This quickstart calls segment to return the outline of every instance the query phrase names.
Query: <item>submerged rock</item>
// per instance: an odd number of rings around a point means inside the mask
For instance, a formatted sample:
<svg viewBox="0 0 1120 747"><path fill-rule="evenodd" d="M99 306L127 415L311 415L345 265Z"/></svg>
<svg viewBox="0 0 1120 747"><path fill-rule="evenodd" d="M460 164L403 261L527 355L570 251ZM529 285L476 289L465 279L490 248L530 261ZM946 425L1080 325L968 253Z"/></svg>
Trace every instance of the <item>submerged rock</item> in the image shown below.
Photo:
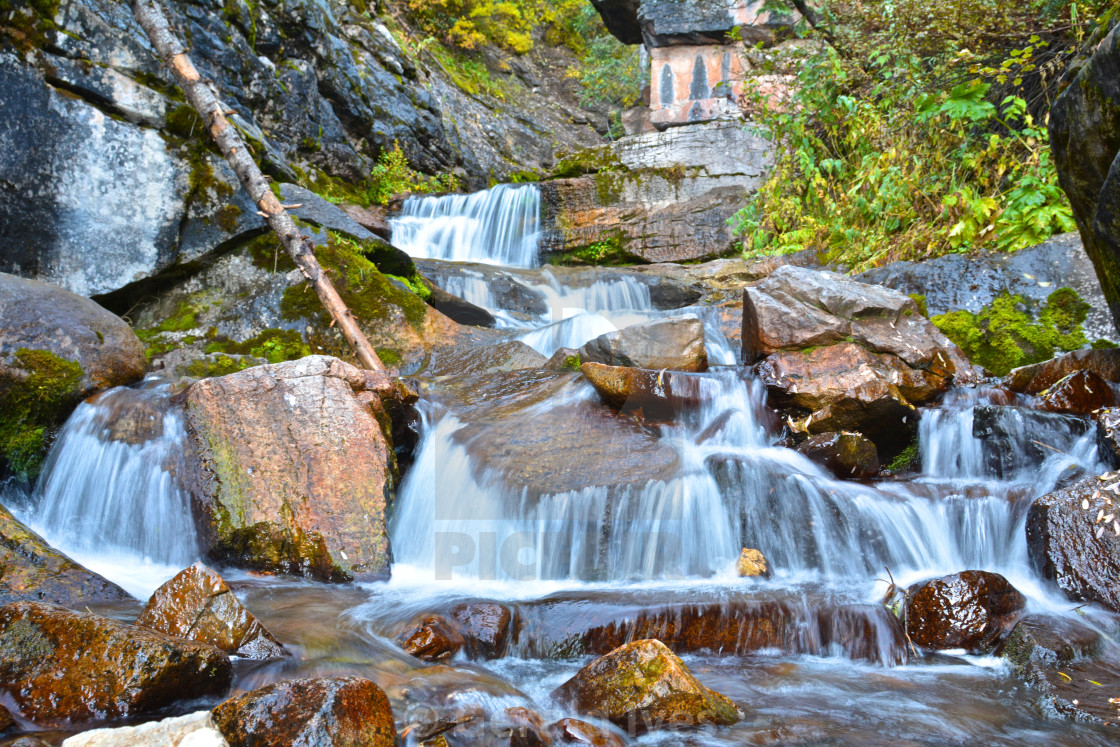
<svg viewBox="0 0 1120 747"><path fill-rule="evenodd" d="M603 399L613 407L627 413L640 413L649 417L667 417L698 408L702 402L700 386L696 377L678 373L619 366L611 366L590 362L580 365L580 370Z"/></svg>
<svg viewBox="0 0 1120 747"><path fill-rule="evenodd" d="M0 273L0 413L0 471L7 467L33 480L54 429L61 423L77 403L98 390L131 383L141 378L147 366L142 343L126 322L90 300L53 285Z"/></svg>
<svg viewBox="0 0 1120 747"><path fill-rule="evenodd" d="M1026 528L1028 552L1032 565L1041 576L1052 581L1072 600L1095 602L1120 613L1120 522L1120 504L1115 493L1103 489L1110 483L1091 477L1062 490L1055 491L1036 500L1028 511Z"/></svg>
<svg viewBox="0 0 1120 747"><path fill-rule="evenodd" d="M878 454L874 443L857 433L835 432L815 435L798 445L797 450L811 460L823 466L838 477L861 479L874 477L879 471Z"/></svg>
<svg viewBox="0 0 1120 747"><path fill-rule="evenodd" d="M540 714L523 707L512 707L505 710L505 717L510 721L509 747L545 747L551 744L551 738L546 732L544 722Z"/></svg>
<svg viewBox="0 0 1120 747"><path fill-rule="evenodd" d="M587 745L591 747L623 747L626 743L623 738L605 728L600 727L581 720L570 718L564 718L548 726L548 733L556 743Z"/></svg>
<svg viewBox="0 0 1120 747"><path fill-rule="evenodd" d="M0 608L0 686L18 707L20 715L42 726L60 726L96 722L114 722L155 713L177 701L224 695L233 679L229 658L212 646L179 639L98 616L73 612L54 605L18 602Z"/></svg>
<svg viewBox="0 0 1120 747"><path fill-rule="evenodd" d="M188 715L168 718L140 725L115 728L96 729L80 733L65 740L61 747L135 747L139 745L150 747L226 747L228 743L217 728L210 711L201 711Z"/></svg>
<svg viewBox="0 0 1120 747"><path fill-rule="evenodd" d="M966 571L916 584L908 589L905 611L906 632L916 645L933 649L966 649L975 653L989 652L1008 633L1019 617L1026 604L1026 598L1000 575L983 571Z"/></svg>
<svg viewBox="0 0 1120 747"><path fill-rule="evenodd" d="M579 351L582 362L657 370L664 369L693 372L707 370L704 324L696 317L674 317L630 325L619 331L606 333L586 343Z"/></svg>
<svg viewBox="0 0 1120 747"><path fill-rule="evenodd" d="M756 549L747 548L743 548L736 565L737 574L741 577L769 577L770 573L766 559L762 552Z"/></svg>
<svg viewBox="0 0 1120 747"><path fill-rule="evenodd" d="M1046 391L1043 397L1042 408L1048 411L1085 415L1104 407L1110 407L1117 403L1116 394L1107 382L1097 374L1091 371L1078 371L1062 379Z"/></svg>
<svg viewBox="0 0 1120 747"><path fill-rule="evenodd" d="M1030 408L1000 405L982 405L974 408L972 433L973 437L980 440L985 470L998 477L1010 477L1020 471L1034 469L1057 451L1062 453L1072 447L1076 440L1093 430L1093 424L1085 419L1066 414L1050 413Z"/></svg>
<svg viewBox="0 0 1120 747"><path fill-rule="evenodd" d="M365 747L395 747L397 740L392 711L385 693L373 682L360 677L348 676L285 681L254 690L228 700L215 707L212 712L219 729L232 747L287 747L291 745L361 745Z"/></svg>
<svg viewBox="0 0 1120 747"><path fill-rule="evenodd" d="M23 600L55 604L66 607L82 609L87 605L131 599L130 595L117 585L76 563L47 544L44 540L21 523L4 507L0 506L0 604Z"/></svg>
<svg viewBox="0 0 1120 747"><path fill-rule="evenodd" d="M387 577L391 560L384 511L392 496L394 460L386 433L389 423L377 394L387 394L389 380L329 357L313 356L296 361L259 367L195 383L186 394L187 421L203 470L190 485L204 524L203 537L213 558L267 571L298 573L333 581Z"/></svg>
<svg viewBox="0 0 1120 747"><path fill-rule="evenodd" d="M677 728L702 724L730 725L739 721L744 715L731 700L703 686L691 673L681 660L660 641L649 639L626 644L593 661L553 692L553 698L578 712L604 718L634 734L664 728Z"/></svg>
<svg viewBox="0 0 1120 747"><path fill-rule="evenodd" d="M429 376L457 375L491 373L542 367L547 361L546 357L519 340L509 340L489 345L467 346L448 346L433 352L424 371Z"/></svg>
<svg viewBox="0 0 1120 747"><path fill-rule="evenodd" d="M422 618L414 627L399 638L400 646L411 655L427 661L439 661L451 658L461 650L465 642L463 637L456 626L441 616L430 615Z"/></svg>
<svg viewBox="0 0 1120 747"><path fill-rule="evenodd" d="M264 659L286 655L284 648L237 599L220 575L201 563L196 563L178 574L156 590L136 621L136 625L176 637L210 644L227 653L251 659Z"/></svg>

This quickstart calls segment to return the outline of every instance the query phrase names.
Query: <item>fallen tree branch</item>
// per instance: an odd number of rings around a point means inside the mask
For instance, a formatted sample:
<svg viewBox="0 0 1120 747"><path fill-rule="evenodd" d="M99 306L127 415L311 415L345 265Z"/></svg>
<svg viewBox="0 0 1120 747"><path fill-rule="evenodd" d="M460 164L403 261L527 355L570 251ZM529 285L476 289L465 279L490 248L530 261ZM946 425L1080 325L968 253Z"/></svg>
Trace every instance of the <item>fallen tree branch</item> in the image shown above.
<svg viewBox="0 0 1120 747"><path fill-rule="evenodd" d="M273 231L311 284L364 368L375 371L384 371L385 367L315 257L311 240L303 235L272 191L237 130L229 121L213 90L201 78L180 41L172 31L158 0L133 0L133 11L161 60L172 73L187 101L198 114L225 158Z"/></svg>

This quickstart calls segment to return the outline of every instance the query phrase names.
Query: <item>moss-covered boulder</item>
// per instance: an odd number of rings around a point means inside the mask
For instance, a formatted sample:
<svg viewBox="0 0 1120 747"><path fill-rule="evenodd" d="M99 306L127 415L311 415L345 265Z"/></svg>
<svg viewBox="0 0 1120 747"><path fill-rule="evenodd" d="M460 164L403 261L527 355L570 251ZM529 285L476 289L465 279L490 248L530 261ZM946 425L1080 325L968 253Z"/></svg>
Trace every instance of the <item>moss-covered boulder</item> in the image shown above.
<svg viewBox="0 0 1120 747"><path fill-rule="evenodd" d="M19 602L0 607L0 687L22 716L40 726L69 726L92 722L114 722L152 714L176 702L223 695L232 681L232 667L227 656L212 646L174 638L159 633L90 614L73 612L54 605Z"/></svg>
<svg viewBox="0 0 1120 747"><path fill-rule="evenodd" d="M204 379L191 386L186 395L186 417L202 471L189 480L210 555L218 560L267 571L303 574L324 580L343 581L388 577L391 558L384 514L393 494L395 462L389 438L390 424L379 397L389 389L387 376L365 372L339 360L319 355L295 361L256 367L223 377Z"/></svg>
<svg viewBox="0 0 1120 747"><path fill-rule="evenodd" d="M1068 87L1056 100L1050 112L1049 130L1052 152L1062 188L1068 196L1088 255L1092 260L1114 320L1120 327L1120 170L1117 166L1120 162L1120 27L1115 27L1097 47L1091 58L1068 83Z"/></svg>
<svg viewBox="0 0 1120 747"><path fill-rule="evenodd" d="M127 323L94 302L53 285L0 272L0 414L0 472L6 469L33 479L40 469L42 457L55 429L78 402L100 389L131 383L142 377L146 367L141 343Z"/></svg>
<svg viewBox="0 0 1120 747"><path fill-rule="evenodd" d="M287 653L275 638L237 599L229 587L218 573L201 563L195 563L158 588L151 597L134 624L172 636L210 644L227 653L251 659L264 659L283 656Z"/></svg>
<svg viewBox="0 0 1120 747"><path fill-rule="evenodd" d="M117 585L79 565L47 544L43 539L20 522L7 510L0 505L0 604L23 600L56 604L76 609L84 609L86 605L126 600L132 598Z"/></svg>
<svg viewBox="0 0 1120 747"><path fill-rule="evenodd" d="M744 715L730 699L703 686L676 655L658 640L646 639L626 644L593 661L553 692L554 699L579 712L607 719L634 734L651 730L708 724L727 725L737 723Z"/></svg>
<svg viewBox="0 0 1120 747"><path fill-rule="evenodd" d="M374 682L359 677L349 676L279 682L232 698L213 708L214 721L231 747L286 747L290 745L325 745L376 747L395 747L397 739L393 716L387 696Z"/></svg>

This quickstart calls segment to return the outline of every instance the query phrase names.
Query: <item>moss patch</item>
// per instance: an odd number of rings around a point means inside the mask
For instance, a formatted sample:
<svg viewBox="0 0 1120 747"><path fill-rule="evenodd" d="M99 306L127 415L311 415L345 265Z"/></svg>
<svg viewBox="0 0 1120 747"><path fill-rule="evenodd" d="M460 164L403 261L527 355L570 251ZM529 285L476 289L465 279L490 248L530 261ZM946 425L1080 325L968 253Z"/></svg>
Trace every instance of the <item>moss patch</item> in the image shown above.
<svg viewBox="0 0 1120 747"><path fill-rule="evenodd" d="M220 353L246 355L264 359L271 363L277 363L298 359L313 354L298 331L270 328L251 338L242 342L215 340L206 347L206 353Z"/></svg>
<svg viewBox="0 0 1120 747"><path fill-rule="evenodd" d="M1071 288L1061 288L1051 293L1035 320L1021 296L1004 292L995 298L991 305L974 314L968 311L956 311L934 317L930 320L964 352L971 362L978 364L999 376L1005 376L1012 368L1049 360L1055 353L1076 350L1088 344L1083 328L1090 306Z"/></svg>
<svg viewBox="0 0 1120 747"><path fill-rule="evenodd" d="M23 374L0 385L0 411L5 415L0 420L0 457L12 472L31 481L39 474L47 446L57 427L80 400L82 392L82 369L79 363L61 358L48 351L22 348L17 350L10 365Z"/></svg>
<svg viewBox="0 0 1120 747"><path fill-rule="evenodd" d="M591 265L622 266L645 262L641 258L628 252L625 247L625 241L620 237L616 236L568 251L552 260L554 264L565 265Z"/></svg>

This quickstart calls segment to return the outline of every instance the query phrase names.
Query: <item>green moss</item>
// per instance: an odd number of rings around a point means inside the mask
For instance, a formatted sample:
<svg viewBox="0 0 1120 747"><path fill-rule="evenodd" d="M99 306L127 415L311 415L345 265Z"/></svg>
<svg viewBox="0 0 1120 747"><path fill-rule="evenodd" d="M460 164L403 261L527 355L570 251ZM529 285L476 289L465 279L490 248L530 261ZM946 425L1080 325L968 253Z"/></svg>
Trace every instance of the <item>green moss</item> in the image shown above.
<svg viewBox="0 0 1120 747"><path fill-rule="evenodd" d="M254 362L250 359L244 358L233 358L227 355L219 354L192 361L186 369L186 375L199 379L222 376L240 371L252 366Z"/></svg>
<svg viewBox="0 0 1120 747"><path fill-rule="evenodd" d="M624 172L628 170L613 149L609 145L581 150L561 157L551 174L551 178L569 178L604 172Z"/></svg>
<svg viewBox="0 0 1120 747"><path fill-rule="evenodd" d="M254 266L270 272L286 273L296 268L295 262L272 233L265 233L251 240L244 245Z"/></svg>
<svg viewBox="0 0 1120 747"><path fill-rule="evenodd" d="M235 205L231 204L227 204L218 210L215 217L217 224L227 233L233 233L237 229L238 223L238 219L242 213L241 209Z"/></svg>
<svg viewBox="0 0 1120 747"><path fill-rule="evenodd" d="M390 348L380 347L376 349L376 353L383 364L387 366L393 366L399 364L403 359L403 357L399 351Z"/></svg>
<svg viewBox="0 0 1120 747"><path fill-rule="evenodd" d="M22 348L16 351L9 364L25 376L11 379L0 391L0 411L5 415L0 420L0 456L12 472L32 480L39 474L46 448L55 429L78 402L82 392L82 368L78 363L58 357L49 351Z"/></svg>
<svg viewBox="0 0 1120 747"><path fill-rule="evenodd" d="M193 108L186 104L181 104L172 109L166 117L166 130L173 135L185 140L190 139L199 134L205 134L204 125Z"/></svg>
<svg viewBox="0 0 1120 747"><path fill-rule="evenodd" d="M968 311L956 311L934 317L931 321L965 353L969 360L1000 376L1006 375L1012 368L1048 360L1058 351L1072 351L1088 344L1082 327L1090 308L1073 289L1061 288L1050 294L1035 320L1031 316L1022 297L1004 292L995 298L991 305L974 314Z"/></svg>
<svg viewBox="0 0 1120 747"><path fill-rule="evenodd" d="M395 275L386 273L384 276L397 280L409 288L410 291L414 293L422 299L426 301L430 299L431 293L430 289L419 280L418 276L408 277Z"/></svg>
<svg viewBox="0 0 1120 747"><path fill-rule="evenodd" d="M49 41L50 34L58 28L54 21L60 5L60 0L30 0L30 2L13 2L13 0L1 0L0 5L0 39L7 39L22 53L44 48Z"/></svg>
<svg viewBox="0 0 1120 747"><path fill-rule="evenodd" d="M582 363L580 355L576 354L577 355L569 355L564 359L562 367L566 369L579 370Z"/></svg>
<svg viewBox="0 0 1120 747"><path fill-rule="evenodd" d="M894 458L887 467L887 471L896 473L904 471L912 467L918 461L920 454L918 441L916 439Z"/></svg>
<svg viewBox="0 0 1120 747"><path fill-rule="evenodd" d="M621 237L615 236L580 247L567 252L553 260L555 264L568 265L598 265L619 266L645 262L640 258L630 253L625 249L624 241Z"/></svg>
<svg viewBox="0 0 1120 747"><path fill-rule="evenodd" d="M1091 347L1094 349L1112 349L1118 347L1117 343L1102 338L1096 340L1091 343Z"/></svg>
<svg viewBox="0 0 1120 747"><path fill-rule="evenodd" d="M911 299L915 302L921 315L928 317L927 297L923 294L915 293L913 294L908 294Z"/></svg>

